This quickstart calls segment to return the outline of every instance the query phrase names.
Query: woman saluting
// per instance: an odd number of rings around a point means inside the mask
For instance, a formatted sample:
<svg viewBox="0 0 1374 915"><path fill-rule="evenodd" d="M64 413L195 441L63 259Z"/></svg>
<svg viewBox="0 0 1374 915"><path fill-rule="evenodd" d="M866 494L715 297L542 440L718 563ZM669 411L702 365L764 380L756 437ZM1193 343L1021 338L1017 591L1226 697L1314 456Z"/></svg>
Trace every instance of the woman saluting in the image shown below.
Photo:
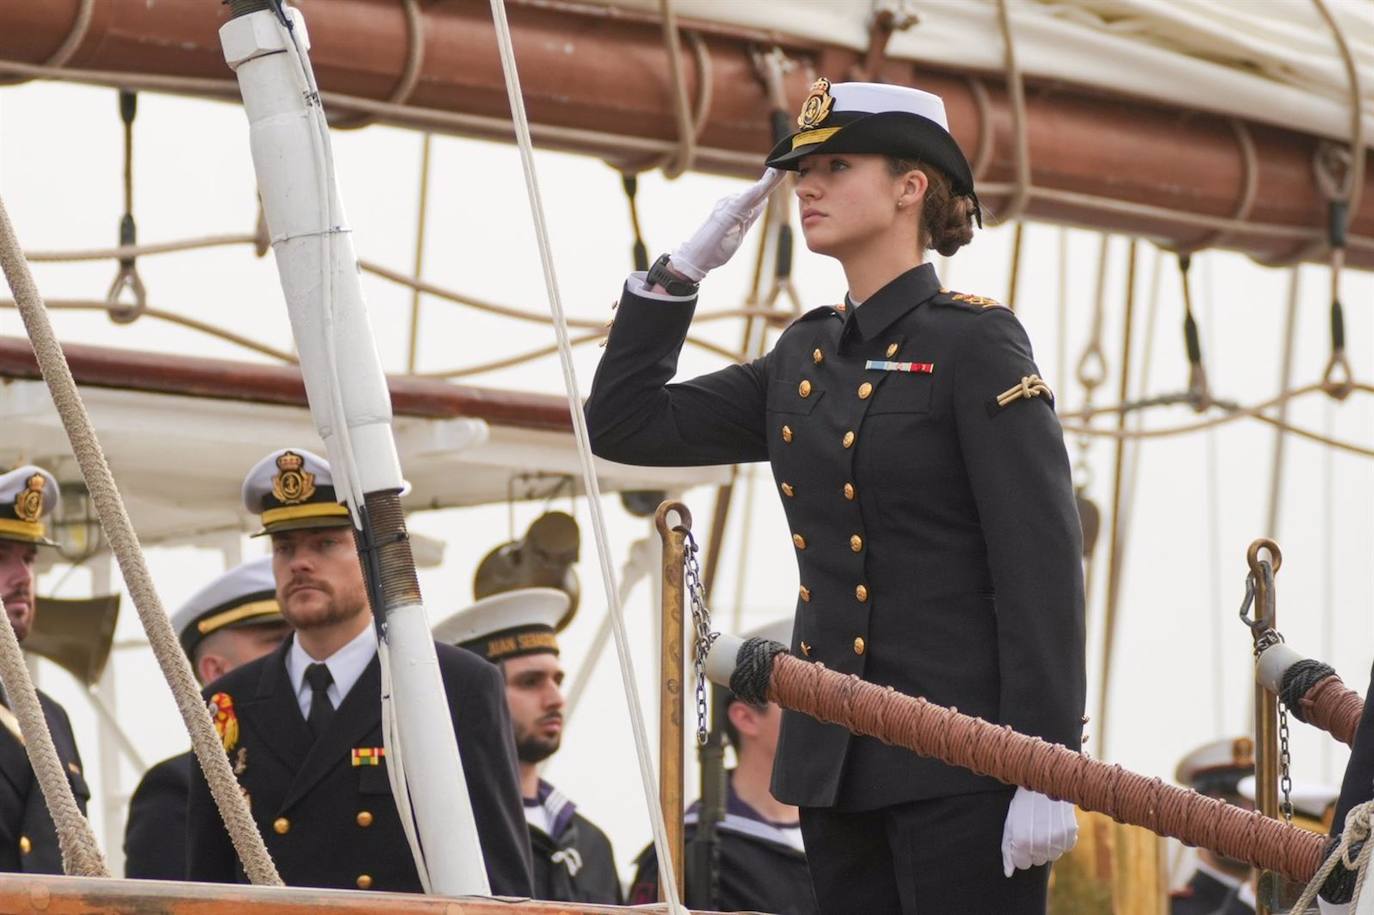
<svg viewBox="0 0 1374 915"><path fill-rule="evenodd" d="M1011 312L986 299L947 292L923 257L928 248L949 256L970 240L979 212L969 165L948 131L942 100L932 94L897 86L817 81L804 105L798 131L773 149L764 178L743 193L721 201L694 238L627 282L586 409L594 450L607 459L650 466L770 461L791 531L801 577L791 651L834 669L1077 749L1081 741L1085 686L1081 536L1062 433L1023 328ZM823 912L1016 915L1044 911L1048 868L1077 838L1072 807L788 712L783 723L771 790L780 801L798 806L817 900ZM813 309L786 329L767 356L683 382L669 383L692 318L699 281L733 254L784 169L794 169L806 246L841 261L849 286L844 306Z"/></svg>

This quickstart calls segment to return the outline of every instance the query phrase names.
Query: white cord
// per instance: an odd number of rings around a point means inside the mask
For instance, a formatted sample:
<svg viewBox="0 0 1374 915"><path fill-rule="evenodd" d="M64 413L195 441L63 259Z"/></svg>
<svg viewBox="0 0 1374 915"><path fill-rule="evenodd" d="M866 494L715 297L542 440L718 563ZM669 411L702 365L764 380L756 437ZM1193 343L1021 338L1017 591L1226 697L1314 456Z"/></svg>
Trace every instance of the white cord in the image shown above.
<svg viewBox="0 0 1374 915"><path fill-rule="evenodd" d="M557 280L532 151L532 144L504 1L490 0L504 75L546 287L547 296L554 323L563 378L578 449L578 455L592 523L606 599L610 607L623 687L629 708L641 780L649 812L660 877L660 887L671 912L682 912L673 860L669 854L664 818L658 804L657 789L626 630L602 512L601 497L582 406L582 399L572 357L572 350Z"/></svg>
<svg viewBox="0 0 1374 915"><path fill-rule="evenodd" d="M328 126L319 98L320 94L309 57L300 45L297 32L278 21L278 26L291 49L302 79L301 90L314 102L308 105L314 130L313 147L324 226L320 236L321 245L322 333L330 384L331 427L336 439L346 485L344 495L355 528L362 529L360 508L365 504L342 396L335 333L335 300L332 283L334 234L339 228L334 205L336 177ZM413 806L404 772L404 751L393 707L394 689L385 627L378 641L384 745L387 758L386 768L392 793L423 891L427 894L432 893L432 882L413 814Z"/></svg>

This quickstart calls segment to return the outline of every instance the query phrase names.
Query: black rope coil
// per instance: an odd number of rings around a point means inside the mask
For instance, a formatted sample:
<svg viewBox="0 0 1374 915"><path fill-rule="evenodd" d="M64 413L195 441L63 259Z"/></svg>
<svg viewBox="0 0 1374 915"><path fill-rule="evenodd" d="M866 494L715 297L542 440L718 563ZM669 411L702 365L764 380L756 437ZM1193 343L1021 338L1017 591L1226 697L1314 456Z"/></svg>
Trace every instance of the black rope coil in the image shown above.
<svg viewBox="0 0 1374 915"><path fill-rule="evenodd" d="M769 701L767 697L775 656L788 651L787 647L776 641L755 637L746 640L737 653L735 670L730 678L729 688L739 699L757 705L764 705Z"/></svg>
<svg viewBox="0 0 1374 915"><path fill-rule="evenodd" d="M1358 877L1357 872L1345 867L1343 863L1337 863L1319 890L1320 896L1328 902L1336 904L1343 904L1352 901ZM1330 838L1323 859L1329 858L1337 850L1341 837L1337 835ZM1363 841L1351 844L1348 855L1350 860L1355 860L1363 846Z"/></svg>
<svg viewBox="0 0 1374 915"><path fill-rule="evenodd" d="M1304 659L1295 663L1284 673L1279 693L1279 699L1296 718L1305 723L1309 723L1300 700L1320 681L1336 674L1334 668L1322 662L1311 659Z"/></svg>

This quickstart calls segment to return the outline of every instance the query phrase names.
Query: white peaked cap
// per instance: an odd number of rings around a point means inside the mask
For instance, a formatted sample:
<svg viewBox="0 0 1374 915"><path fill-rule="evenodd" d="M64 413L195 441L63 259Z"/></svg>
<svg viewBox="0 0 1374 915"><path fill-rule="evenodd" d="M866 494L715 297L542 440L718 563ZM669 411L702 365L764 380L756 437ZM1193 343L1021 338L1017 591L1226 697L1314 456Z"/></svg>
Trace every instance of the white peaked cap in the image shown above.
<svg viewBox="0 0 1374 915"><path fill-rule="evenodd" d="M223 573L195 594L172 615L171 622L180 640L189 653L199 641L215 631L236 625L250 625L281 620L271 557L267 556L241 564Z"/></svg>
<svg viewBox="0 0 1374 915"><path fill-rule="evenodd" d="M834 100L834 111L875 113L886 112L906 112L924 117L949 130L945 107L942 98L932 93L908 87L886 84L862 82L833 83L829 91Z"/></svg>

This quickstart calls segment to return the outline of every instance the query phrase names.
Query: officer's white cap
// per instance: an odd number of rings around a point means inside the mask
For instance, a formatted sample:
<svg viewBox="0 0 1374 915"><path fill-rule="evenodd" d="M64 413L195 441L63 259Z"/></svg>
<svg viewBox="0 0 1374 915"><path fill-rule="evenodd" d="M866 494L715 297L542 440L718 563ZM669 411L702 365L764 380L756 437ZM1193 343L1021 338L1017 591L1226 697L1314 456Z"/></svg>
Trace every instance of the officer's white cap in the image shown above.
<svg viewBox="0 0 1374 915"><path fill-rule="evenodd" d="M189 656L200 641L214 632L236 626L256 625L282 621L270 556L263 557L239 565L225 572L196 593L172 615L171 622Z"/></svg>
<svg viewBox="0 0 1374 915"><path fill-rule="evenodd" d="M276 450L264 457L249 470L242 485L242 502L248 511L261 515L263 527L259 534L296 529L343 526L352 524L347 508L341 504L334 490L332 475L328 461L306 449L293 447Z"/></svg>
<svg viewBox="0 0 1374 915"><path fill-rule="evenodd" d="M55 478L47 471L34 465L23 465L0 475L0 539L37 544L52 545L52 541L47 539L43 519L55 509L60 497L59 487Z"/></svg>
<svg viewBox="0 0 1374 915"><path fill-rule="evenodd" d="M949 127L944 103L940 96L913 88L895 85L863 82L845 82L832 84L829 94L834 98L834 111L871 113L894 112L904 112L921 116L934 122L947 131Z"/></svg>

